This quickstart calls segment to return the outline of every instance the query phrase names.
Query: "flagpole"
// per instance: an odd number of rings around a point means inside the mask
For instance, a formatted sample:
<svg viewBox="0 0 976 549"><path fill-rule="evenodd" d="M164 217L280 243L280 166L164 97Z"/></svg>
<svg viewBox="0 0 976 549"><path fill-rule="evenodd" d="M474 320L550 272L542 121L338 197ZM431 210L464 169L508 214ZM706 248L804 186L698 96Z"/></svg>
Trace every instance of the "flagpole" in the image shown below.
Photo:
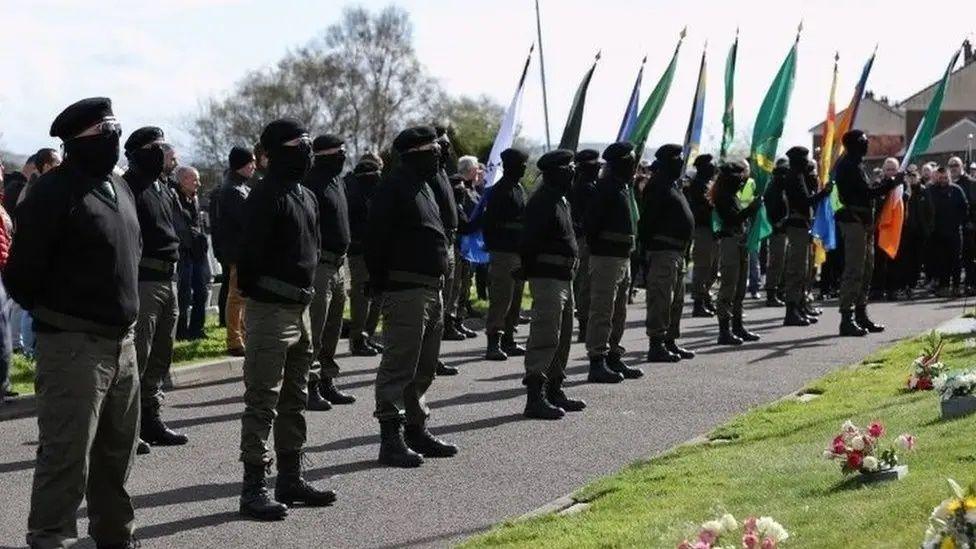
<svg viewBox="0 0 976 549"><path fill-rule="evenodd" d="M538 0L535 1L537 25L537 33L539 46L540 68L543 100L546 141L546 150L551 149L551 143L549 123L549 117L545 71L542 37L540 9Z"/></svg>

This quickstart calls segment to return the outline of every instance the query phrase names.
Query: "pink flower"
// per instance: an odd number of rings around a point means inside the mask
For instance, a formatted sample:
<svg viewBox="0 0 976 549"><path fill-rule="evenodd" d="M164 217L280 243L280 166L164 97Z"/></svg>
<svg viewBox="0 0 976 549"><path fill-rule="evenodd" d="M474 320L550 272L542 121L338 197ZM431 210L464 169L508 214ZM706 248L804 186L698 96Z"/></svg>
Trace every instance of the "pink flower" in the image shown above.
<svg viewBox="0 0 976 549"><path fill-rule="evenodd" d="M757 528L757 523L758 519L755 517L748 517L744 523L744 528L747 533L755 532Z"/></svg>
<svg viewBox="0 0 976 549"><path fill-rule="evenodd" d="M831 451L835 454L842 454L846 453L846 446L843 435L839 435L833 440L832 445Z"/></svg>
<svg viewBox="0 0 976 549"><path fill-rule="evenodd" d="M861 452L857 451L851 451L847 456L847 463L850 468L854 470L859 470L863 462L863 456Z"/></svg>
<svg viewBox="0 0 976 549"><path fill-rule="evenodd" d="M677 546L677 549L693 549L691 543L686 540L682 542Z"/></svg>
<svg viewBox="0 0 976 549"><path fill-rule="evenodd" d="M759 538L755 533L749 532L744 535L742 539L742 544L743 548L748 549L758 549L759 545Z"/></svg>
<svg viewBox="0 0 976 549"><path fill-rule="evenodd" d="M704 543L710 546L717 538L717 533L711 530L701 530L699 534L699 542Z"/></svg>
<svg viewBox="0 0 976 549"><path fill-rule="evenodd" d="M762 545L762 549L776 549L777 545L776 541L772 538L768 537L763 540Z"/></svg>
<svg viewBox="0 0 976 549"><path fill-rule="evenodd" d="M916 442L916 438L912 435L906 433L899 436L897 442L902 448L908 451L912 450L915 446Z"/></svg>
<svg viewBox="0 0 976 549"><path fill-rule="evenodd" d="M883 425L879 422L874 422L870 424L868 431L871 437L877 439L883 436L885 429Z"/></svg>

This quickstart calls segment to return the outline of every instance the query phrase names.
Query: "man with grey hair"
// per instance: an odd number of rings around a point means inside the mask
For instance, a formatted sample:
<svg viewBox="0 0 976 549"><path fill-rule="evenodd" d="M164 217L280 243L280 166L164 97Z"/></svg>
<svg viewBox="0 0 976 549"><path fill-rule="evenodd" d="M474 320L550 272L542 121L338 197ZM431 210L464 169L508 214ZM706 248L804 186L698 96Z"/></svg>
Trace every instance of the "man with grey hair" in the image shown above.
<svg viewBox="0 0 976 549"><path fill-rule="evenodd" d="M463 325L463 320L468 308L473 271L473 267L469 261L464 258L460 245L460 236L469 235L480 230L480 222L475 217L475 211L481 198L475 188L479 171L479 163L477 157L468 155L458 159L458 171L451 179L458 211L458 238L455 243L455 276L453 280L453 286L448 293L448 300L445 304L445 339L475 338L477 334Z"/></svg>
<svg viewBox="0 0 976 549"><path fill-rule="evenodd" d="M199 172L191 166L178 166L173 174L177 184L174 217L174 225L180 241L179 253L177 294L179 313L176 334L177 340L197 340L205 338L204 327L205 316L210 287L211 273L208 257L209 245L203 225L198 192L201 184Z"/></svg>

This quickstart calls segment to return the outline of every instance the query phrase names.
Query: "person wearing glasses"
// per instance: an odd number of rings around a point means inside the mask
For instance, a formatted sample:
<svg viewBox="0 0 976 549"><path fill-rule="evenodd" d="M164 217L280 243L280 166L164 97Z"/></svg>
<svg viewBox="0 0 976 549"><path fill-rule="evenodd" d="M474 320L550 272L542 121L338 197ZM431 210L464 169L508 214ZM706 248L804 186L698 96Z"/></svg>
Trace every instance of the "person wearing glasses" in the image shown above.
<svg viewBox="0 0 976 549"><path fill-rule="evenodd" d="M140 413L138 376L134 332L138 309L138 270L142 247L135 200L128 186L112 180L111 175L118 160L121 129L108 98L89 98L70 105L55 118L49 134L64 140L64 163L40 177L16 212L17 234L3 277L11 296L34 316L37 342L37 392L38 446L26 542L32 547L67 547L77 539L76 513L83 498L87 499L89 533L99 547L133 547L134 511L125 485L135 452Z"/></svg>
<svg viewBox="0 0 976 549"><path fill-rule="evenodd" d="M318 226L318 207L314 193L300 184L312 164L312 146L306 130L294 119L279 119L267 124L260 137L269 158L267 174L251 191L244 208L244 242L238 267L238 282L245 299L247 343L243 367L245 385L240 458L245 467L239 509L243 516L261 520L282 520L291 505L322 506L332 504L337 497L333 491L316 489L302 478L302 451L306 441L307 388L313 352L309 306L314 293L314 279L320 256L320 234ZM273 501L265 488L265 473L276 461L278 473ZM273 429L274 433L274 451L268 443Z"/></svg>

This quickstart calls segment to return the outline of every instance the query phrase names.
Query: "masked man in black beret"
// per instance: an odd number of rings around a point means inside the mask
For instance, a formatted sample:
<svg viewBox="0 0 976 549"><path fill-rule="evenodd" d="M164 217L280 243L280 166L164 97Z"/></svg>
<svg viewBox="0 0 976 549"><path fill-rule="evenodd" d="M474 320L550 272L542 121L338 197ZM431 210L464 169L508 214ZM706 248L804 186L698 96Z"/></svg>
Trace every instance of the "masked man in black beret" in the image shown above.
<svg viewBox="0 0 976 549"><path fill-rule="evenodd" d="M135 452L139 419L139 378L133 334L139 307L138 270L142 249L135 200L127 184L112 181L111 175L119 157L120 128L107 98L87 98L68 107L54 120L49 134L63 140L66 157L63 164L40 177L17 210L17 232L3 276L11 297L33 316L37 342L36 390L37 400L38 446L26 542L32 547L68 547L77 539L76 514L83 498L87 498L89 533L99 547L135 547L132 537L134 513L125 485Z"/></svg>
<svg viewBox="0 0 976 549"><path fill-rule="evenodd" d="M527 389L527 400L524 415L529 418L546 419L561 419L567 411L582 411L586 406L584 401L568 398L562 388L572 337L574 298L572 282L578 261L578 250L568 198L574 177L573 152L560 149L544 154L536 163L542 174L542 185L529 199L525 212L525 223L520 246L522 273L528 281L532 298L532 317L525 361L525 375L523 382Z"/></svg>
<svg viewBox="0 0 976 549"><path fill-rule="evenodd" d="M778 308L784 306L784 276L788 241L785 226L788 210L784 188L786 180L789 174L789 160L783 156L776 160L770 181L764 194L764 201L769 222L772 226L772 232L766 241L767 253L767 264L765 286L767 307Z"/></svg>
<svg viewBox="0 0 976 549"><path fill-rule="evenodd" d="M318 372L312 372L308 389L310 410L329 410L333 404L350 404L356 401L354 396L338 391L333 380L339 375L339 367L334 357L341 331L345 302L345 279L342 271L350 241L348 207L344 186L339 177L344 166L346 158L343 140L334 135L327 134L316 137L312 144L315 162L302 184L315 194L318 203L321 249L315 279L315 295L311 303L310 312L314 356L320 367Z"/></svg>
<svg viewBox="0 0 976 549"><path fill-rule="evenodd" d="M643 193L639 227L639 239L643 246L647 260L646 296L647 304L647 334L649 339L648 362L674 362L695 357L694 353L677 345L676 341L680 334L680 321L684 298L684 280L685 256L692 239L694 230L694 217L680 186L680 179L684 166L681 145L665 144L656 151L654 172Z"/></svg>
<svg viewBox="0 0 976 549"><path fill-rule="evenodd" d="M709 200L708 195L716 170L712 154L701 154L694 159L695 174L684 189L684 193L695 219L695 228L692 252L693 264L692 279L693 317L713 317L715 313L711 291L717 277L719 258L712 223L713 208Z"/></svg>
<svg viewBox="0 0 976 549"><path fill-rule="evenodd" d="M424 396L435 378L443 328L442 291L448 266L450 245L432 185L437 184L441 152L433 128L415 127L403 131L394 140L393 146L402 162L379 188L372 202L365 244L365 256L372 292L382 292L385 348L377 373L375 417L379 420L381 430L380 463L397 467L418 467L425 457L449 457L457 454L457 448L434 437L426 427L430 412Z"/></svg>
<svg viewBox="0 0 976 549"><path fill-rule="evenodd" d="M429 182L438 206L446 238L448 239L448 268L444 274L445 278L442 294L442 304L447 304L455 298L455 286L454 282L457 264L456 246L459 222L457 205L449 176L457 171L456 158L452 144L445 127L435 126L438 147L440 152L436 177ZM436 375L448 376L457 375L458 369L446 365L438 359L436 367ZM442 335L443 339L451 341L465 340L467 336L453 329L444 329ZM450 324L449 319L445 318L444 324ZM443 312L446 316L446 305Z"/></svg>
<svg viewBox="0 0 976 549"><path fill-rule="evenodd" d="M618 142L606 148L602 156L607 163L604 175L597 181L591 202L585 210L584 227L590 253L589 270L591 297L586 345L590 364L588 381L598 383L616 383L625 378L634 379L644 375L639 369L629 367L621 361L625 350L620 344L625 327L630 279L630 256L635 244L635 214L632 210L631 189L637 162L632 143Z"/></svg>
<svg viewBox="0 0 976 549"><path fill-rule="evenodd" d="M868 150L868 140L866 134L859 130L853 130L842 136L845 152L838 161L835 170L835 181L842 206L835 216L844 244L845 253L839 300L839 306L842 318L839 330L841 336L864 336L868 332L882 332L884 327L871 321L867 313L867 300L874 264L875 202L901 182L893 177L886 183L878 185L872 184L864 170L863 159Z"/></svg>
<svg viewBox="0 0 976 549"><path fill-rule="evenodd" d="M349 337L350 351L354 356L376 356L383 348L373 340L380 316L380 296L371 294L369 290L369 276L364 257L366 235L368 228L369 208L381 180L381 167L377 162L367 159L361 159L352 172L352 178L347 178L347 197L351 240L349 247L350 297L350 333Z"/></svg>
<svg viewBox="0 0 976 549"><path fill-rule="evenodd" d="M599 152L593 149L584 149L577 152L575 156L576 175L569 197L573 219L575 235L579 249L579 264L573 281L576 316L578 323L578 341L585 343L588 325L591 298L590 283L590 250L586 237L585 218L587 209L592 202L601 168Z"/></svg>
<svg viewBox="0 0 976 549"><path fill-rule="evenodd" d="M523 356L525 350L515 344L514 335L520 314L524 282L513 277L513 272L520 268L518 248L524 220L525 191L520 181L525 172L528 156L521 150L511 148L501 152L502 168L502 177L490 188L483 216L483 233L486 247L490 254L488 272L489 282L489 307L486 322L487 348L485 359L504 362L510 356Z"/></svg>
<svg viewBox="0 0 976 549"><path fill-rule="evenodd" d="M180 243L174 223L175 197L169 187L161 180L165 155L163 148L164 134L159 127L143 127L133 132L125 143L125 153L130 165L123 176L135 197L143 244L142 255L139 264L139 315L135 333L137 357L140 373L142 415L140 434L140 453L147 453L149 449L145 444L165 446L186 444L187 437L170 430L160 418L160 408L163 396L161 388L164 379L170 370L177 319L176 272Z"/></svg>
<svg viewBox="0 0 976 549"><path fill-rule="evenodd" d="M245 343L243 330L244 326L244 302L238 279L238 266L245 243L244 238L244 206L251 189L248 182L255 176L257 164L254 153L242 147L234 147L229 154L229 169L217 194L217 206L219 214L216 222L212 222L222 250L219 256L223 269L224 279L223 286L228 287L224 310L227 330L226 345L228 354L232 356L244 356Z"/></svg>
<svg viewBox="0 0 976 549"><path fill-rule="evenodd" d="M302 478L302 451L306 441L306 408L309 370L314 359L309 308L314 292L314 278L320 255L321 244L316 197L300 183L311 167L311 143L306 131L298 122L290 119L279 119L267 125L261 135L261 142L269 156L268 173L254 188L246 202L244 216L245 245L241 252L238 274L241 290L246 299L247 345L243 369L245 386L240 458L244 465L244 480L240 502L241 515L261 520L279 520L286 516L288 507L296 503L311 506L328 505L335 501L335 492L315 489ZM276 459L278 474L273 502L265 489L265 472ZM274 454L267 443L274 429Z"/></svg>

